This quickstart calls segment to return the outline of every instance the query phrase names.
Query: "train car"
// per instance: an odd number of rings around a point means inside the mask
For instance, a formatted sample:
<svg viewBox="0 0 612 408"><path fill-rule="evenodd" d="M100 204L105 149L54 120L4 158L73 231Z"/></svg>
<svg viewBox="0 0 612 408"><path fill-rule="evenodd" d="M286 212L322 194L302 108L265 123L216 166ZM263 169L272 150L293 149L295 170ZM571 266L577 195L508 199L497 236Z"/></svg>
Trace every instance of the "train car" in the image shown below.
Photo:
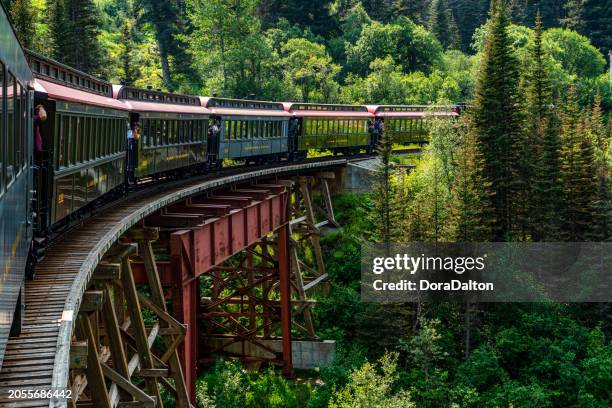
<svg viewBox="0 0 612 408"><path fill-rule="evenodd" d="M114 92L116 98L124 102L130 111L130 123L140 123L141 131L141 137L137 144L137 156L135 174L136 179L152 176L157 177L164 175L180 173L215 162L214 158L208 161L207 142L207 134L210 114L209 110L201 106L199 97L175 94L149 89L141 89L123 86L116 86Z"/></svg>
<svg viewBox="0 0 612 408"><path fill-rule="evenodd" d="M282 103L260 101L202 97L202 105L211 111L212 120L220 122L221 128L218 155L219 159L227 159L244 160L248 163L261 163L287 157L289 153L288 138L288 129L290 114L286 112Z"/></svg>
<svg viewBox="0 0 612 408"><path fill-rule="evenodd" d="M126 128L129 118L128 108L121 102L113 99L111 84L29 51L27 57L35 78L35 104L44 106L48 119L40 124L43 146L37 178L37 231L40 236L63 225L71 219L77 217L90 204L109 192L116 191L125 184Z"/></svg>
<svg viewBox="0 0 612 408"><path fill-rule="evenodd" d="M370 151L374 148L368 128L370 122L375 117L366 106L301 103L288 103L284 106L294 117L298 118L299 124L297 147L302 156L305 151L312 149L323 151L328 150L335 153L356 154L362 149Z"/></svg>
<svg viewBox="0 0 612 408"><path fill-rule="evenodd" d="M34 80L18 41L8 20L5 10L0 6L0 197L0 264L2 268L0 275L0 366L3 360L8 336L19 334L21 325L24 273L26 269L32 234L31 219L31 151L32 141L31 112L32 104L30 88Z"/></svg>
<svg viewBox="0 0 612 408"><path fill-rule="evenodd" d="M392 138L393 142L397 144L417 144L421 145L428 142L428 132L427 118L433 116L458 116L458 108L451 106L440 106L410 105L381 105L379 106L368 106L369 111L374 114L377 118L382 118L384 122L384 131L388 133Z"/></svg>

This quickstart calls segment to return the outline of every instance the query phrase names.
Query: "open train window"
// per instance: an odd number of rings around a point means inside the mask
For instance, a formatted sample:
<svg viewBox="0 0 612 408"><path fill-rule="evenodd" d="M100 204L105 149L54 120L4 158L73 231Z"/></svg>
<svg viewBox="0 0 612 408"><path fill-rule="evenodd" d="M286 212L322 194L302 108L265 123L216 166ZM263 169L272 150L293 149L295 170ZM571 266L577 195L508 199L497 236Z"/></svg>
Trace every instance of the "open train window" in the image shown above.
<svg viewBox="0 0 612 408"><path fill-rule="evenodd" d="M6 79L7 80L6 97L7 121L7 130L5 158L5 185L8 187L10 183L14 180L15 174L15 114L15 99L16 91L15 82L15 77L9 72Z"/></svg>
<svg viewBox="0 0 612 408"><path fill-rule="evenodd" d="M6 114L5 110L4 101L6 93L5 81L4 80L5 76L4 71L4 66L0 61L0 196L4 190L4 164L4 154L5 146L4 142L6 138L4 134L5 127L4 126L6 121L5 114Z"/></svg>

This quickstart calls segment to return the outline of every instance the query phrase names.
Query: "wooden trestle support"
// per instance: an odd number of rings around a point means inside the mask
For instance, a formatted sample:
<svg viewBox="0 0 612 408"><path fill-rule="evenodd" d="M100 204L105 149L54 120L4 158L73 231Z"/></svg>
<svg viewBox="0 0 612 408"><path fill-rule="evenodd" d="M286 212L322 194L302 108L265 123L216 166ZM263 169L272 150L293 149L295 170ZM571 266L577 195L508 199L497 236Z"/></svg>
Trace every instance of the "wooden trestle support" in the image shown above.
<svg viewBox="0 0 612 408"><path fill-rule="evenodd" d="M326 225L337 226L332 209L328 181L334 173L324 173L314 177L302 177L220 190L170 206L143 220L140 225L127 231L106 254L93 275L81 304L71 347L70 380L73 396L69 404L76 407L141 406L145 407L162 406L162 394L170 395L180 407L195 406L195 384L197 372L221 355L240 358L246 365L257 366L263 362L281 366L285 375L291 376L293 372L291 348L292 332L302 338L316 339L311 312L314 301L308 299L308 292L327 279L319 239L321 228ZM299 257L305 244L313 255L313 262L302 261ZM324 207L321 212L313 203L312 194L319 191ZM325 214L322 222L315 221L318 213Z"/></svg>

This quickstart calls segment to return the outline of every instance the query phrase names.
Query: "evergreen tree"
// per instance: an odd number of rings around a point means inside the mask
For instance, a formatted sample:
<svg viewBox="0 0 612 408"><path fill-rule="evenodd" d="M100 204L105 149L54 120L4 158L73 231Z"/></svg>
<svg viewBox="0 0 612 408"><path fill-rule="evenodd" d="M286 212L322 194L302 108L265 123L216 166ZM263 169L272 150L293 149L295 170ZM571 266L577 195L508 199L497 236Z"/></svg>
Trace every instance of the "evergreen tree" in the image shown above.
<svg viewBox="0 0 612 408"><path fill-rule="evenodd" d="M612 27L612 0L585 0L583 9L584 13L585 33L591 40L593 44L606 54L612 46L612 30L609 28Z"/></svg>
<svg viewBox="0 0 612 408"><path fill-rule="evenodd" d="M426 25L429 17L428 12L428 6L429 0L394 0L392 6L393 14L395 15L408 17L416 23L422 25Z"/></svg>
<svg viewBox="0 0 612 408"><path fill-rule="evenodd" d="M35 34L35 24L36 16L35 11L31 3L31 0L14 0L10 7L10 15L12 23L22 47L29 49L33 49L33 42Z"/></svg>
<svg viewBox="0 0 612 408"><path fill-rule="evenodd" d="M563 26L569 29L571 29L580 33L584 33L585 26L584 15L584 0L568 0L564 6L565 16L559 21Z"/></svg>
<svg viewBox="0 0 612 408"><path fill-rule="evenodd" d="M391 160L391 156L393 147L393 142L389 132L382 131L377 149L380 161L377 178L374 190L375 198L375 203L373 215L376 232L376 241L387 244L392 242L394 237L393 231L395 222L393 215L394 213L394 205L396 191L394 183L392 179L394 170Z"/></svg>
<svg viewBox="0 0 612 408"><path fill-rule="evenodd" d="M134 39L133 37L134 23L131 19L126 18L122 26L121 39L121 47L120 58L123 70L121 78L122 83L129 86L133 86L139 75L138 69L135 60Z"/></svg>
<svg viewBox="0 0 612 408"><path fill-rule="evenodd" d="M506 3L502 0L492 4L491 17L476 88L476 96L470 112L470 123L481 148L484 161L484 175L490 183L493 194L492 205L496 221L493 237L497 242L513 238L513 227L517 221L514 219L520 207L515 204L516 196L523 195L522 186L526 181L514 169L517 164L513 160L522 143L522 120L518 95L519 76L518 63L515 57L507 29L510 22Z"/></svg>
<svg viewBox="0 0 612 408"><path fill-rule="evenodd" d="M473 132L468 132L462 141L457 157L455 176L451 203L450 232L453 241L460 242L489 242L492 238L492 228L494 221L490 202L491 196L490 188L492 184L483 176L484 164L478 141Z"/></svg>
<svg viewBox="0 0 612 408"><path fill-rule="evenodd" d="M187 51L188 47L186 35L191 34L191 27L188 23L185 1L138 0L137 5L143 8L144 12L143 19L153 27L161 61L164 88L172 89L176 87L179 78L174 78L180 76L183 80L196 77L191 54ZM197 84L190 84L192 88L197 88Z"/></svg>
<svg viewBox="0 0 612 408"><path fill-rule="evenodd" d="M446 48L456 47L460 42L458 38L458 32L454 18L446 0L433 0L430 6L428 24L429 30L434 33L442 45Z"/></svg>
<svg viewBox="0 0 612 408"><path fill-rule="evenodd" d="M588 126L582 118L582 113L578 105L575 87L573 85L568 92L568 99L561 119L562 139L562 145L561 156L562 160L563 200L562 218L563 226L562 234L565 241L574 242L586 241L591 237L591 233L594 229L595 217L594 212L598 199L597 169L595 159L595 152Z"/></svg>
<svg viewBox="0 0 612 408"><path fill-rule="evenodd" d="M594 218L594 224L589 238L595 241L602 241L609 240L612 234L612 195L610 185L610 178L611 168L608 158L610 143L606 126L603 120L601 105L601 97L598 93L589 119L590 127L589 131L594 144L596 173L597 177L597 199L593 206Z"/></svg>
<svg viewBox="0 0 612 408"><path fill-rule="evenodd" d="M529 65L526 69L525 82L524 86L526 97L527 124L526 129L528 135L527 144L528 149L531 153L529 158L533 167L533 179L530 202L531 226L531 238L536 241L556 241L559 237L559 228L558 213L561 200L560 169L560 144L559 131L552 107L552 87L545 61L545 57L542 45L542 21L538 13L536 20L533 45L530 51Z"/></svg>
<svg viewBox="0 0 612 408"><path fill-rule="evenodd" d="M54 58L72 67L94 75L103 75L103 52L98 37L100 30L100 18L97 6L93 0L53 0L51 8L51 26L54 43Z"/></svg>
<svg viewBox="0 0 612 408"><path fill-rule="evenodd" d="M488 1L484 0L448 0L449 6L453 12L456 22L458 28L459 36L458 36L461 40L461 49L465 52L470 51L474 32L479 27L484 24L487 18L487 11Z"/></svg>

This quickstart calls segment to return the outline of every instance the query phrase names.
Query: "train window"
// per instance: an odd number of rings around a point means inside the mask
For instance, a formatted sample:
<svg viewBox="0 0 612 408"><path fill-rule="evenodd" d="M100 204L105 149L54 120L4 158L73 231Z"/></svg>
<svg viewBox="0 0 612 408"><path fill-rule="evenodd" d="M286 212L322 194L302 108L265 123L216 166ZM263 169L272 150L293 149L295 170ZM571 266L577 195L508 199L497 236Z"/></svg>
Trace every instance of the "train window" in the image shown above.
<svg viewBox="0 0 612 408"><path fill-rule="evenodd" d="M75 143L74 144L75 129L75 118L67 115L65 118L66 123L65 126L65 130L66 130L64 143L65 159L65 166L68 167L74 163L74 155L73 151Z"/></svg>
<svg viewBox="0 0 612 408"><path fill-rule="evenodd" d="M225 128L225 132L226 138L231 139L232 137L232 132L234 132L235 128L235 121L227 120L225 122L224 120Z"/></svg>
<svg viewBox="0 0 612 408"><path fill-rule="evenodd" d="M83 119L85 123L84 127L85 129L84 138L85 147L84 160L89 161L95 158L95 142L94 123L95 119L90 117L86 117Z"/></svg>
<svg viewBox="0 0 612 408"><path fill-rule="evenodd" d="M234 120L232 128L233 128L232 132L231 139L236 139L240 137L241 129L241 125L242 123L243 122Z"/></svg>
<svg viewBox="0 0 612 408"><path fill-rule="evenodd" d="M57 136L57 141L55 144L56 169L60 170L59 169L64 166L64 160L65 156L64 149L64 122L63 115L59 114L56 116L55 133Z"/></svg>
<svg viewBox="0 0 612 408"><path fill-rule="evenodd" d="M92 149L93 158L96 159L100 157L100 148L101 120L98 118L92 118L91 126L92 140Z"/></svg>
<svg viewBox="0 0 612 408"><path fill-rule="evenodd" d="M177 133L178 139L178 143L184 143L188 141L189 140L185 140L185 125L186 121L182 120L179 120L178 123Z"/></svg>
<svg viewBox="0 0 612 408"><path fill-rule="evenodd" d="M141 142L143 147L150 147L150 121L148 120L143 120L141 126Z"/></svg>
<svg viewBox="0 0 612 408"><path fill-rule="evenodd" d="M202 141L206 140L208 121L209 120L199 120L193 122L193 127L194 139L198 141Z"/></svg>
<svg viewBox="0 0 612 408"><path fill-rule="evenodd" d="M177 142L176 131L176 121L172 120L167 120L168 126L168 143L170 144L174 144Z"/></svg>
<svg viewBox="0 0 612 408"><path fill-rule="evenodd" d="M14 127L15 131L14 144L14 160L13 167L15 175L19 174L21 170L22 148L23 136L25 132L22 127L23 126L22 113L23 109L22 104L22 88L19 82L15 82L15 108L14 121L15 119Z"/></svg>
<svg viewBox="0 0 612 408"><path fill-rule="evenodd" d="M75 160L74 158L75 164L83 162L83 144L84 130L83 128L84 122L83 118L76 116L75 140Z"/></svg>
<svg viewBox="0 0 612 408"><path fill-rule="evenodd" d="M156 142L156 146L161 146L163 143L163 122L160 120L155 120L155 126Z"/></svg>
<svg viewBox="0 0 612 408"><path fill-rule="evenodd" d="M4 136L4 132L5 116L4 101L6 93L6 89L4 85L4 66L0 61L0 195L2 194L4 187L3 162L4 164L4 140L6 139Z"/></svg>
<svg viewBox="0 0 612 408"><path fill-rule="evenodd" d="M106 157L109 153L110 138L111 126L111 119L103 118L102 120L102 124L101 147L101 156Z"/></svg>
<svg viewBox="0 0 612 408"><path fill-rule="evenodd" d="M14 170L15 128L15 77L9 72L7 76L6 104L7 110L7 130L5 160L5 185L9 185L14 178L15 174Z"/></svg>
<svg viewBox="0 0 612 408"><path fill-rule="evenodd" d="M170 143L169 142L168 121L164 120L161 120L160 123L161 127L162 139L162 143L163 145L167 145Z"/></svg>
<svg viewBox="0 0 612 408"><path fill-rule="evenodd" d="M22 156L21 163L24 170L28 163L28 133L27 133L29 117L28 116L28 96L26 88L22 87L22 141L22 147L21 154Z"/></svg>
<svg viewBox="0 0 612 408"><path fill-rule="evenodd" d="M82 134L83 152L83 156L82 161L85 162L89 161L91 157L90 158L91 139L89 131L89 117L82 117Z"/></svg>
<svg viewBox="0 0 612 408"><path fill-rule="evenodd" d="M118 124L116 119L109 119L109 134L108 155L112 155L115 154L117 141L116 142L117 136L117 126Z"/></svg>

